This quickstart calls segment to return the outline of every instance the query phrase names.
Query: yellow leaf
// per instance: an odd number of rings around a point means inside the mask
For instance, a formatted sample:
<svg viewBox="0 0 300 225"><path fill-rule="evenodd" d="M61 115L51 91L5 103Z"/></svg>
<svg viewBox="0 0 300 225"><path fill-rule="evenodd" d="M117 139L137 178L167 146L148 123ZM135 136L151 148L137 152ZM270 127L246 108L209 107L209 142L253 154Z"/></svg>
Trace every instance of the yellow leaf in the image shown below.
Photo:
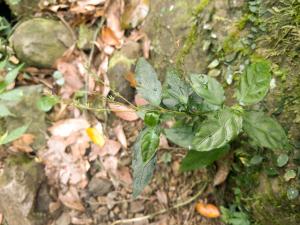
<svg viewBox="0 0 300 225"><path fill-rule="evenodd" d="M93 143L97 144L98 146L103 147L105 143L105 140L103 135L100 131L95 128L87 128L86 130L87 134Z"/></svg>

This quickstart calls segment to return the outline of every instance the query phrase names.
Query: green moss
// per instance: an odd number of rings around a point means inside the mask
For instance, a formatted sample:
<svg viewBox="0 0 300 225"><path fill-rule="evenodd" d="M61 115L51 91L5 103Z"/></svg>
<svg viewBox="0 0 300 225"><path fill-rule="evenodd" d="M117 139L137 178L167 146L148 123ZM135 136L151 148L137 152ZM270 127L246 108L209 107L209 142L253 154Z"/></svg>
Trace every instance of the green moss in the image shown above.
<svg viewBox="0 0 300 225"><path fill-rule="evenodd" d="M198 23L199 22L195 21L189 32L181 50L180 51L177 56L176 63L177 67L179 68L183 65L185 57L188 55L198 38ZM206 7L210 2L210 0L202 0L199 4L195 9L194 15L195 17L199 15Z"/></svg>

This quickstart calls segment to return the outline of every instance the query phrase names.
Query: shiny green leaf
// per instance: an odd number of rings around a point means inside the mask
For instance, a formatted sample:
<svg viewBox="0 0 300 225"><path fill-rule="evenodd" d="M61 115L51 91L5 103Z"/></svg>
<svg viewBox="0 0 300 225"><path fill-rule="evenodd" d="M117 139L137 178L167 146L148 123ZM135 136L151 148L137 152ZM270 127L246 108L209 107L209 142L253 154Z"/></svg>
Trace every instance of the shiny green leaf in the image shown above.
<svg viewBox="0 0 300 225"><path fill-rule="evenodd" d="M191 147L194 135L193 130L191 126L185 125L187 126L174 127L169 129L165 129L164 131L167 138L169 140L175 144L179 146L187 149L191 149Z"/></svg>
<svg viewBox="0 0 300 225"><path fill-rule="evenodd" d="M157 159L156 155L154 155L150 161L146 164L143 161L141 151L141 140L147 130L143 130L139 135L133 147L133 159L132 163L133 173L133 197L136 198L143 190L148 184L150 181L153 175L154 170L156 165Z"/></svg>
<svg viewBox="0 0 300 225"><path fill-rule="evenodd" d="M41 97L37 102L37 106L39 110L40 109L42 111L47 112L51 110L54 105L58 103L58 101L57 97L53 96L45 96Z"/></svg>
<svg viewBox="0 0 300 225"><path fill-rule="evenodd" d="M5 79L4 79L6 84L10 84L14 82L19 73L22 68L23 68L24 64L22 64L18 66L9 71L5 77Z"/></svg>
<svg viewBox="0 0 300 225"><path fill-rule="evenodd" d="M284 130L278 122L272 118L266 115L262 112L256 112L252 111L244 113L244 117L243 129L247 134L257 145L271 149L287 149L291 147L289 143L288 138Z"/></svg>
<svg viewBox="0 0 300 225"><path fill-rule="evenodd" d="M271 78L271 69L269 63L266 61L260 60L262 61L256 62L246 67L245 71L242 76L240 82L238 90L236 92L237 98L241 105L249 105L257 103L263 99L267 93L269 89Z"/></svg>
<svg viewBox="0 0 300 225"><path fill-rule="evenodd" d="M142 158L144 163L148 163L156 153L157 149L159 145L159 139L160 141L159 135L156 130L157 129L151 128L147 129L146 129L145 133L142 137L141 142L141 150Z"/></svg>
<svg viewBox="0 0 300 225"><path fill-rule="evenodd" d="M210 165L215 161L221 158L228 153L229 149L228 145L222 148L212 150L208 152L201 152L192 150L188 151L187 155L185 157L181 162L181 171L186 171L198 169L203 168Z"/></svg>
<svg viewBox="0 0 300 225"><path fill-rule="evenodd" d="M3 104L0 104L0 118L3 117L9 116L13 116L13 112L12 114L9 109Z"/></svg>
<svg viewBox="0 0 300 225"><path fill-rule="evenodd" d="M212 151L210 150L221 148L232 140L241 132L242 128L242 117L236 114L233 110L227 109L224 109L212 114L202 123L193 140L192 149L199 151Z"/></svg>
<svg viewBox="0 0 300 225"><path fill-rule="evenodd" d="M29 126L28 124L26 125L25 125L21 127L15 129L9 132L8 133L3 139L1 138L0 146L1 145L7 144L21 137L27 130Z"/></svg>
<svg viewBox="0 0 300 225"><path fill-rule="evenodd" d="M142 97L153 105L155 106L159 106L161 102L162 94L162 89L161 84L154 69L144 58L140 58L137 63L136 67L136 71L137 91Z"/></svg>
<svg viewBox="0 0 300 225"><path fill-rule="evenodd" d="M184 80L180 78L180 75L178 71L174 69L168 69L166 76L166 79L164 85L163 102L167 107L172 108L177 105L180 104L186 105L188 102L190 91L190 87Z"/></svg>
<svg viewBox="0 0 300 225"><path fill-rule="evenodd" d="M194 91L208 103L215 105L222 105L225 99L224 92L224 90L221 84L214 78L201 74L191 74L190 76L191 80L191 84Z"/></svg>
<svg viewBox="0 0 300 225"><path fill-rule="evenodd" d="M158 113L154 112L147 112L144 117L144 120L145 124L151 127L152 127L156 126L159 122L160 116Z"/></svg>

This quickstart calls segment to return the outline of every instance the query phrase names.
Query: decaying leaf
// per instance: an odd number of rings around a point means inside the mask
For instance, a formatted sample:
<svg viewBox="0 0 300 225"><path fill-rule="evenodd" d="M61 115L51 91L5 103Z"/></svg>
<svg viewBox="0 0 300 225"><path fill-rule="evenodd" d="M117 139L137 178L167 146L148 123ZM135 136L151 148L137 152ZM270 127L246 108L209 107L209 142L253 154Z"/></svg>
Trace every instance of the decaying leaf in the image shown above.
<svg viewBox="0 0 300 225"><path fill-rule="evenodd" d="M222 159L217 161L217 163L218 169L216 174L215 175L213 183L214 186L217 186L225 182L230 172L230 169L232 161L232 155L228 155L228 156Z"/></svg>
<svg viewBox="0 0 300 225"><path fill-rule="evenodd" d="M78 193L76 189L74 187L70 187L69 191L65 194L61 194L60 193L59 198L61 201L66 207L80 211L85 211L85 209L82 203Z"/></svg>
<svg viewBox="0 0 300 225"><path fill-rule="evenodd" d="M114 103L109 103L109 108L110 106L111 111L115 113L115 115L124 120L129 121L134 121L140 118L138 116L134 109L128 107L128 106L123 105Z"/></svg>
<svg viewBox="0 0 300 225"><path fill-rule="evenodd" d="M108 27L103 27L101 33L101 38L104 43L108 45L115 46L119 46L120 44L120 42L113 31Z"/></svg>
<svg viewBox="0 0 300 225"><path fill-rule="evenodd" d="M12 148L17 151L24 152L28 153L33 151L32 147L29 145L33 144L35 137L34 135L30 134L23 134L19 139L15 140L12 144Z"/></svg>
<svg viewBox="0 0 300 225"><path fill-rule="evenodd" d="M118 140L124 148L127 148L128 144L127 143L127 139L124 132L123 127L120 123L119 125L117 125L114 129L114 131L116 135Z"/></svg>
<svg viewBox="0 0 300 225"><path fill-rule="evenodd" d="M209 218L216 218L220 217L221 214L220 213L219 208L212 204L206 204L202 202L200 202L196 204L196 211L201 215L204 217Z"/></svg>

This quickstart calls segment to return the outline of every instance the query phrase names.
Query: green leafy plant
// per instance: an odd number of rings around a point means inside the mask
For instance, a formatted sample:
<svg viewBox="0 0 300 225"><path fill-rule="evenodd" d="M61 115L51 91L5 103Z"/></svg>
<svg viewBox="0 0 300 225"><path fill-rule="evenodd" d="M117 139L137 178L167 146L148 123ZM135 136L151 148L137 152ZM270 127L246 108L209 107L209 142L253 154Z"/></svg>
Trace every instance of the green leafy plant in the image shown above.
<svg viewBox="0 0 300 225"><path fill-rule="evenodd" d="M0 77L0 119L5 117L14 116L13 112L10 111L8 106L13 102L17 102L21 100L23 96L23 91L20 89L15 89L9 90L8 87L15 82L16 79L20 71L23 67L24 65L22 64L15 66L10 65L7 58L3 59L5 60L0 61L0 73L5 75ZM23 135L27 130L29 126L28 124L17 128L9 132L5 132L4 134L0 135L0 145L3 145L13 141L17 139Z"/></svg>
<svg viewBox="0 0 300 225"><path fill-rule="evenodd" d="M223 222L229 225L249 225L251 224L249 220L249 218L247 214L241 211L238 211L236 207L237 206L231 205L229 209L224 207L221 207L222 216L221 218Z"/></svg>
<svg viewBox="0 0 300 225"><path fill-rule="evenodd" d="M236 93L238 104L231 106L225 106L225 92L222 86L216 79L203 74L191 74L184 77L177 71L171 68L167 72L165 82L161 84L156 73L152 67L145 59L141 58L137 63L136 70L137 92L151 104L138 109L143 118L146 126L138 137L134 147L133 165L134 179L133 195L138 196L151 179L155 168L160 134L164 134L172 143L188 150L186 155L181 164L181 170L186 171L206 167L222 157L230 151L230 143L241 135L246 135L258 146L271 149L290 149L289 140L284 130L278 122L273 118L260 111L252 111L250 105L257 103L265 97L269 89L271 78L271 69L267 60L256 60L246 67L241 77ZM175 121L174 127L166 128L163 123L169 120Z"/></svg>

